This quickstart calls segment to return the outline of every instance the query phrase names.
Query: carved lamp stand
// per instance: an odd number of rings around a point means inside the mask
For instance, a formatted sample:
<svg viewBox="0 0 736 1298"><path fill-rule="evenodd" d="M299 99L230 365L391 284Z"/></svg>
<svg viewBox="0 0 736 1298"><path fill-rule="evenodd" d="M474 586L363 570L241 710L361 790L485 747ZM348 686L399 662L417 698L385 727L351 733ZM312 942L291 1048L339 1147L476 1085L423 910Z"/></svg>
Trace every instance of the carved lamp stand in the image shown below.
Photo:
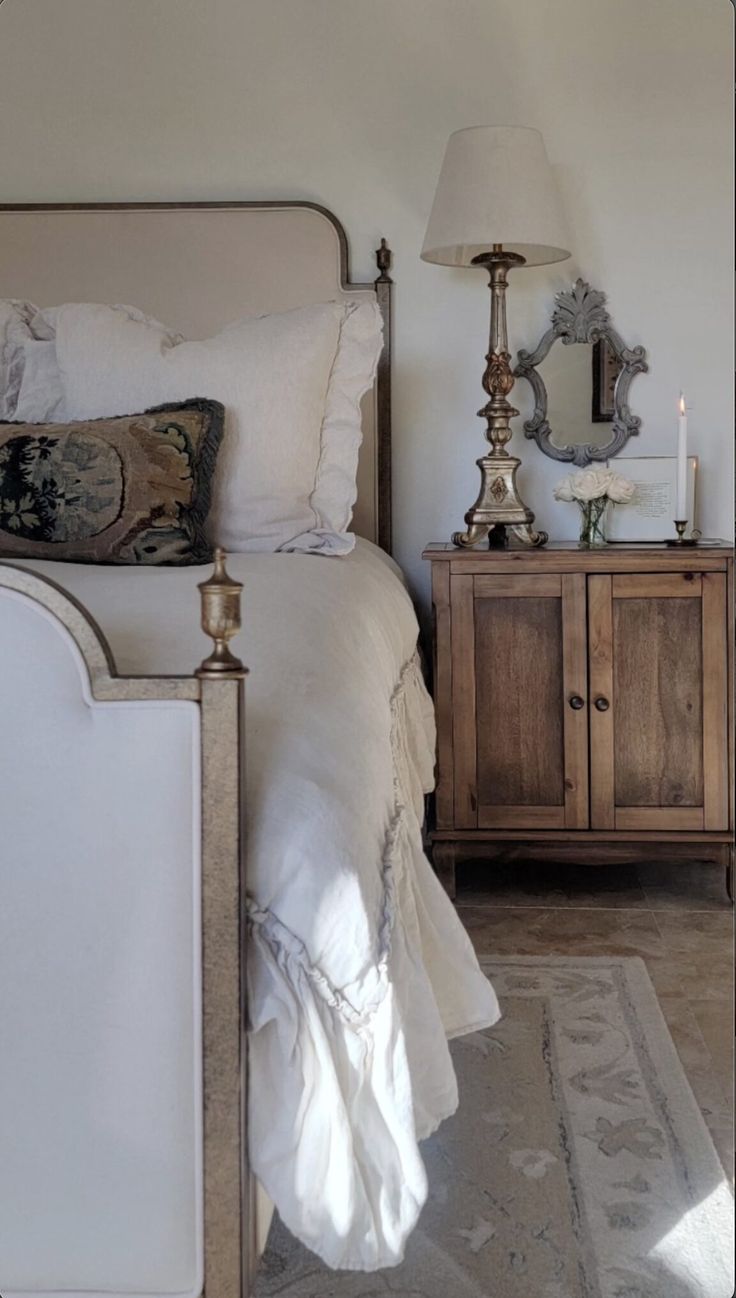
<svg viewBox="0 0 736 1298"><path fill-rule="evenodd" d="M500 245L494 245L493 251L474 258L473 263L489 270L491 298L490 339L482 385L490 399L478 414L487 421L486 436L492 450L477 461L481 474L481 485L477 501L465 515L467 531L453 533L452 540L456 546L469 547L489 538L489 546L504 544L507 526L522 541L535 546L547 542L547 532L533 530L534 514L521 500L516 482L516 474L521 461L507 452L506 446L512 435L510 420L520 413L507 400L515 381L511 368L506 319L506 292L508 271L516 266L523 266L526 259L521 255L504 251Z"/></svg>
<svg viewBox="0 0 736 1298"><path fill-rule="evenodd" d="M448 142L422 252L423 260L451 266L485 267L489 272L491 296L490 339L482 385L489 399L478 415L486 419L490 451L477 461L482 479L477 501L465 515L466 530L453 533L453 544L468 548L488 539L490 547L505 544L508 529L523 543L538 547L548 539L546 533L533 529L534 515L521 499L515 478L521 461L508 453L507 445L512 435L510 420L519 413L507 399L514 385L508 342L505 303L508 271L515 267L546 264L567 258L565 226L541 133L526 127L476 127L455 132Z"/></svg>

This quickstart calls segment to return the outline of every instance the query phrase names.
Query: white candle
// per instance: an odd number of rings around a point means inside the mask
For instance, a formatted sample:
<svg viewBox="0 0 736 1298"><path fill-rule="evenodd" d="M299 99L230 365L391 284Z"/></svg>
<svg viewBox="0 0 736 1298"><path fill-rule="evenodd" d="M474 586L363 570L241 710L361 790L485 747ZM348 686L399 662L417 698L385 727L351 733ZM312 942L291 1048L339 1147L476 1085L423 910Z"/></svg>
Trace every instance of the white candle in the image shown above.
<svg viewBox="0 0 736 1298"><path fill-rule="evenodd" d="M679 404L677 459L677 481L675 519L680 520L687 520L687 416L684 396L681 392Z"/></svg>

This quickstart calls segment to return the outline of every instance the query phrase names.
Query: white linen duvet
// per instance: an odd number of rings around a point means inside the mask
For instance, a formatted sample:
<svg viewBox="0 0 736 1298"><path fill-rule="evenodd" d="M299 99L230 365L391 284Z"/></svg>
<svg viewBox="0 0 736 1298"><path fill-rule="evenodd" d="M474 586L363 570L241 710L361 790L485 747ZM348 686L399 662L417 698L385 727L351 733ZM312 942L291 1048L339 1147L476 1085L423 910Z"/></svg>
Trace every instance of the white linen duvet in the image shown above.
<svg viewBox="0 0 736 1298"><path fill-rule="evenodd" d="M248 858L251 934L249 946L250 1092L250 1164L292 1232L333 1267L370 1270L397 1264L427 1194L426 1177L418 1145L457 1105L457 1089L446 1039L490 1025L499 1017L496 998L476 961L469 941L422 851L423 794L433 785L434 721L416 656L417 622L397 567L369 542L359 541L353 553L339 559L295 554L231 554L228 569L244 583L244 631L235 647L250 669L246 702ZM198 569L119 568L39 562L25 565L57 581L82 601L106 634L120 673L190 674L208 650L198 626Z"/></svg>

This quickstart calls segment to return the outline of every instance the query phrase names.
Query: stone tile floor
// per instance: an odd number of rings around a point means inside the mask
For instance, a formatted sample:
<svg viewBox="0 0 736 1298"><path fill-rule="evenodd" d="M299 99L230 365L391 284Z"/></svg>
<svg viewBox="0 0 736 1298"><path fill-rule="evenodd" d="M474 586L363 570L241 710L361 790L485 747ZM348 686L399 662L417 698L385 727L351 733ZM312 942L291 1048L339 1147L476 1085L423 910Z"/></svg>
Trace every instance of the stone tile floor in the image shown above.
<svg viewBox="0 0 736 1298"><path fill-rule="evenodd" d="M655 865L588 867L528 863L504 867L494 863L474 862L458 865L457 909L479 954L638 955L644 959L687 1076L726 1170L733 1179L734 1147L733 1112L734 1059L734 912L726 894L724 870L710 865Z"/></svg>

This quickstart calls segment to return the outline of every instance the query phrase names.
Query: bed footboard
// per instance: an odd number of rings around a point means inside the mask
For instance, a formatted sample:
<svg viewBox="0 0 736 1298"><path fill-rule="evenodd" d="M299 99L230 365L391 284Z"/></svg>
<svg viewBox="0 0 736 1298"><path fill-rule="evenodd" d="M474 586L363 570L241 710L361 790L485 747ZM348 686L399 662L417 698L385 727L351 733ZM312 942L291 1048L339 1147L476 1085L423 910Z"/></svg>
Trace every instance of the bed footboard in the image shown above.
<svg viewBox="0 0 736 1298"><path fill-rule="evenodd" d="M246 1147L245 892L243 761L244 669L228 648L239 625L239 584L229 580L219 553L214 576L202 585L202 626L214 641L212 655L189 677L120 677L101 632L83 608L58 586L19 566L0 564L0 1042L0 1290L5 1298L57 1295L217 1298L248 1298L255 1259L254 1216Z"/></svg>

